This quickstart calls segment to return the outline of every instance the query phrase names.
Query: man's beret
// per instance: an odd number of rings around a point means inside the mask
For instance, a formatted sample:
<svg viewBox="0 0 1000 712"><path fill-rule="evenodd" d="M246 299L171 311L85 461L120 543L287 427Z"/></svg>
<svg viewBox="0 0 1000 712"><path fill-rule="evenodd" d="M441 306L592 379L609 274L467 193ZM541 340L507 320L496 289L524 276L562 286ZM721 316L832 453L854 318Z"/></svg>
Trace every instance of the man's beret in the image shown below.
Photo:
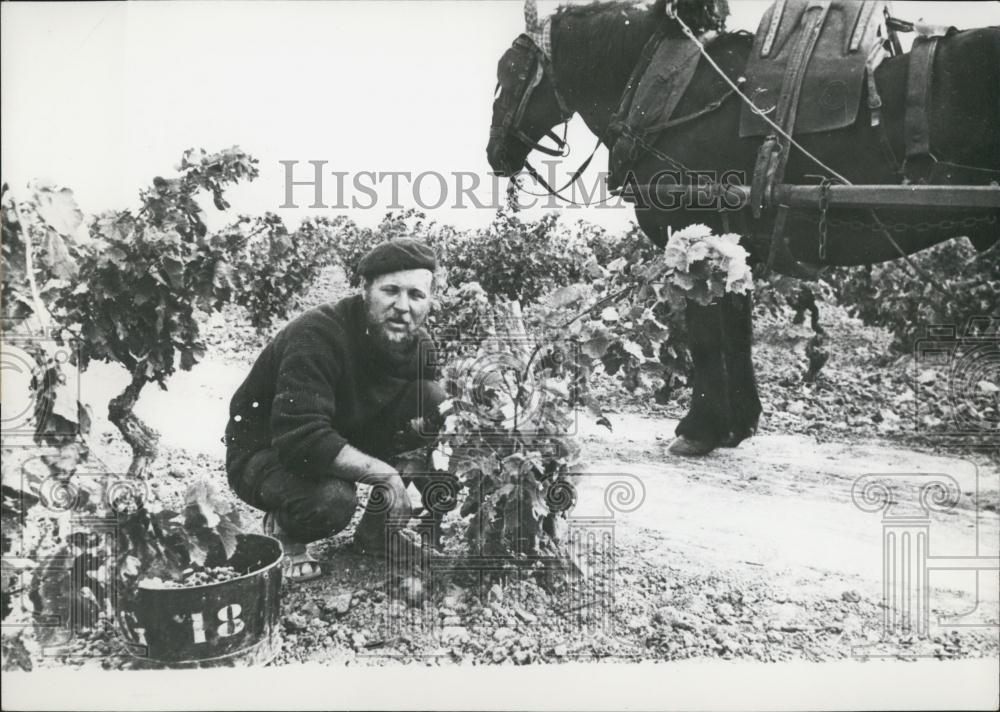
<svg viewBox="0 0 1000 712"><path fill-rule="evenodd" d="M380 275L398 271L414 269L427 269L433 271L437 268L436 256L431 247L420 241L410 238L398 238L378 244L360 260L357 270L359 275L366 279L371 279Z"/></svg>

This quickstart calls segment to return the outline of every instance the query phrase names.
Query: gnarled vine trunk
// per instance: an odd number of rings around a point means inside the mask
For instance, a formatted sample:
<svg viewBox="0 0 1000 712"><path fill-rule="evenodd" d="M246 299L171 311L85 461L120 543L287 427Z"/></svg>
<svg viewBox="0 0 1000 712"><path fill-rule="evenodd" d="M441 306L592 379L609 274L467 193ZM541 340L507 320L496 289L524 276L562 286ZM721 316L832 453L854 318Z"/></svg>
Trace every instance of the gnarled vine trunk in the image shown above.
<svg viewBox="0 0 1000 712"><path fill-rule="evenodd" d="M144 375L133 373L131 381L124 391L110 401L108 411L109 419L118 429L132 450L133 458L127 474L131 478L145 478L149 467L157 457L159 433L141 421L134 413L134 408L138 401L141 390L149 381Z"/></svg>

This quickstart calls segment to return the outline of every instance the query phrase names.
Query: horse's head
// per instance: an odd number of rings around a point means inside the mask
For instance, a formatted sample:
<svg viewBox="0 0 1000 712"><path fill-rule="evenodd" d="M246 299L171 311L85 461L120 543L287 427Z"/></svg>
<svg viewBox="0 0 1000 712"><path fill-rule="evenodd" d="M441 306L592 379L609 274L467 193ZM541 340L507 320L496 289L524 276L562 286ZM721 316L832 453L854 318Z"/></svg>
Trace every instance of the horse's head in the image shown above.
<svg viewBox="0 0 1000 712"><path fill-rule="evenodd" d="M572 115L555 86L550 58L546 53L548 42L541 39L548 36L547 28L537 25L537 14L532 18L533 2L526 3L527 33L520 35L500 59L497 72L498 80L487 152L488 161L497 175L510 176L522 169L530 152L535 148L558 156L558 152L538 144L539 140L547 134L554 136L551 132L551 128L569 119Z"/></svg>
<svg viewBox="0 0 1000 712"><path fill-rule="evenodd" d="M496 175L509 176L523 169L532 150L560 156L560 151L538 144L541 138L549 134L561 150L565 145L552 131L553 127L570 118L573 113L563 97L570 96L591 131L601 137L611 117L619 107L623 91L644 46L657 27L670 24L674 13L685 18L688 25L698 31L723 25L726 0L658 0L649 8L630 0L600 0L587 5L568 5L560 8L554 17L539 23L536 0L525 0L525 31L502 56L498 65L498 80L487 152L488 161ZM553 70L553 37L558 32L558 79Z"/></svg>

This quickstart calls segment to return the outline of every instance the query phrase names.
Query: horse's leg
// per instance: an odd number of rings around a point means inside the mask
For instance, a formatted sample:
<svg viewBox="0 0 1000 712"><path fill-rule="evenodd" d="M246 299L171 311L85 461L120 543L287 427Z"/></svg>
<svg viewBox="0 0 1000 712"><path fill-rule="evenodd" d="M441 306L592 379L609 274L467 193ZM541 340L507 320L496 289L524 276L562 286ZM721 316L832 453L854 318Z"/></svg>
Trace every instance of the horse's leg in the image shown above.
<svg viewBox="0 0 1000 712"><path fill-rule="evenodd" d="M671 447L671 453L682 455L702 455L719 446L735 446L755 431L761 410L753 369L751 349L752 335L751 304L749 295L728 294L718 303L706 307L689 301L686 310L690 350L693 362L692 395L691 408L675 429L678 439Z"/></svg>
<svg viewBox="0 0 1000 712"><path fill-rule="evenodd" d="M685 311L689 350L693 364L691 405L687 414L682 418L675 431L677 438L670 448L670 453L687 456L703 455L719 446L735 446L755 431L761 410L753 369L751 349L752 336L751 301L749 295L728 294L717 303L705 307L689 300ZM645 234L660 247L666 246L668 230L662 214L652 210L636 209L636 217ZM676 213L670 216L681 226L694 221ZM724 226L712 224L699 214L699 219L717 231Z"/></svg>
<svg viewBox="0 0 1000 712"><path fill-rule="evenodd" d="M755 433L762 410L756 382L752 358L752 299L750 295L728 294L722 302L724 319L725 340L723 344L727 367L729 394L729 401L732 405L728 436L722 444L728 447L734 447Z"/></svg>
<svg viewBox="0 0 1000 712"><path fill-rule="evenodd" d="M793 323L797 325L804 323L805 316L805 312L808 311L810 315L810 326L815 333L823 333L824 331L819 321L819 312L814 293L808 286L802 286L791 305L795 312Z"/></svg>
<svg viewBox="0 0 1000 712"><path fill-rule="evenodd" d="M727 360L724 355L722 304L703 306L688 300L685 315L687 324L688 348L692 359L691 402L688 412L680 421L675 431L678 438L671 446L670 451L675 454L691 456L704 454L715 448L726 437L727 403L728 390L725 385Z"/></svg>

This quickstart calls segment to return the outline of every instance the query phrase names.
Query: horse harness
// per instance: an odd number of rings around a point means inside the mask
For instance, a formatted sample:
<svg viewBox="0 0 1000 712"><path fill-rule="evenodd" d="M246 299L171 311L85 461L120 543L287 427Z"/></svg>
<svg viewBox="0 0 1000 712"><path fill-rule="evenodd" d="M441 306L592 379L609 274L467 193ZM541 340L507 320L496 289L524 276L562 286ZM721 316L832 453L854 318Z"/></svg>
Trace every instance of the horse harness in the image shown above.
<svg viewBox="0 0 1000 712"><path fill-rule="evenodd" d="M784 230L788 207L773 201L773 187L782 181L792 135L843 128L856 122L863 75L872 127L876 127L883 156L903 184L936 182L939 168L1000 178L1000 172L939 161L932 152L930 128L931 94L934 60L940 39L958 31L953 27L916 25L892 17L884 0L849 3L821 0L778 0L762 21L747 70L748 77L756 75L755 64L774 50L774 38L786 32L781 15L792 16L799 33L792 47L775 113L783 132L768 134L758 153L751 190L751 206L756 218L765 207L776 209L768 253L767 270L775 266L798 276L810 276L817 268L799 262L790 254ZM876 69L884 58L902 54L898 33L917 31L909 56L904 112L904 160L899 163L881 120L881 100L874 78ZM843 85L846 78L848 95L845 113L838 120L836 110L827 118L796 116L796 107L838 109L835 92L829 90ZM827 226L841 222L828 219L829 191L821 193L818 226L818 258L820 266L827 260ZM871 209L872 230L882 235L916 272L922 273L890 234L899 225L885 225ZM743 106L741 136L753 133L745 130L755 114ZM822 92L816 97L800 96L801 85ZM829 38L846 42L846 53L838 55L836 44L830 45ZM836 181L825 177L820 184L827 189ZM974 224L994 217L970 218ZM848 36L844 31L854 27Z"/></svg>
<svg viewBox="0 0 1000 712"><path fill-rule="evenodd" d="M834 130L854 125L865 88L872 127L878 127L879 144L885 159L904 183L932 181L935 167L982 172L977 168L938 161L931 151L929 115L934 56L940 37L956 32L955 28L918 27L890 16L886 0L776 0L762 19L754 40L751 56L738 87L745 101L741 115L740 137L762 136L750 189L750 208L755 220L766 212L774 216L767 245L767 266L804 278L814 277L818 266L802 264L791 255L784 229L790 208L776 201L774 187L782 183L795 135ZM663 33L654 34L646 45L610 126L617 139L611 147L611 181L620 185L626 168L647 152L684 171L688 170L652 145L661 131L715 110L733 94L731 90L701 110L680 118L671 116L694 73L698 58L686 44L701 50L714 39L714 33L663 42ZM904 117L905 160L898 162L881 119L882 102L873 75L883 59L903 53L897 32L919 31L911 50ZM825 190L819 204L819 263L826 261L827 240L829 194ZM907 257L872 211L876 227L902 256ZM827 188L839 180L825 177L820 185ZM658 92L660 98L652 100L646 95Z"/></svg>
<svg viewBox="0 0 1000 712"><path fill-rule="evenodd" d="M574 203L560 193L575 182L587 167L602 142L609 146L609 185L621 187L626 169L647 152L686 174L690 170L652 145L662 132L717 110L738 90L746 97L740 121L740 137L762 136L750 188L750 205L754 220L773 210L774 217L767 249L767 266L801 278L814 278L818 266L803 264L791 255L785 230L789 207L775 200L774 187L782 183L795 135L842 129L855 123L864 88L872 127L878 127L881 152L903 183L929 183L936 165L972 171L977 169L938 161L931 149L929 115L934 58L940 38L956 32L954 27L919 27L890 16L887 0L776 0L763 18L754 39L750 60L737 86L695 111L679 117L673 115L692 79L704 47L719 36L715 31L667 40L664 28L657 28L644 47L605 134L563 188L552 188L526 160L525 169L548 193ZM491 127L490 137L510 134L529 147L550 155L568 155L566 142L549 129L544 135L556 141L557 151L525 136L519 125L532 95L547 70L563 123L573 116L559 91L549 56L551 44L524 33L515 42L515 46L533 51L535 58L533 76L521 75L525 85L517 106L505 115L499 127ZM919 31L910 51L904 118L904 161L898 162L881 119L882 102L873 76L883 59L903 53L897 32ZM827 226L837 221L827 219L829 197L819 204L819 263L826 262ZM876 215L871 211L876 228L903 257L908 257ZM839 180L823 177L821 185L828 187ZM723 220L728 226L730 217L723 211Z"/></svg>
<svg viewBox="0 0 1000 712"><path fill-rule="evenodd" d="M521 76L523 87L517 106L505 113L499 126L491 126L490 137L504 140L509 134L533 150L537 150L548 155L565 157L569 155L569 148L566 139L569 119L575 114L568 106L557 86L551 60L550 26L547 20L544 33L538 28L530 34L525 32L515 40L514 47L531 53L534 68L529 81L527 73ZM553 149L531 139L521 130L521 122L534 91L539 85L547 72L560 113L559 123L565 124L562 138L549 128L544 135L556 143L558 149ZM559 188L553 188L526 159L525 167L529 174L551 195L556 196L570 203L574 201L562 195L562 191L574 183L590 164L603 139L599 137L592 151L564 185Z"/></svg>
<svg viewBox="0 0 1000 712"><path fill-rule="evenodd" d="M499 126L491 126L490 137L503 139L508 135L513 136L533 150L538 150L551 156L562 156L566 147L565 134L562 139L550 129L544 134L555 142L558 148L554 149L544 146L528 137L521 128L521 122L534 91L539 85L548 70L550 78L554 76L548 55L526 34L522 34L514 41L514 47L532 53L532 68L519 76L523 87L519 101L503 117ZM567 122L573 115L554 82L550 81L561 115L559 123Z"/></svg>
<svg viewBox="0 0 1000 712"><path fill-rule="evenodd" d="M953 26L933 34L921 34L915 37L911 50L905 103L904 126L905 155L901 170L905 182L928 182L936 160L931 150L929 119L934 58L941 36L947 36L957 31Z"/></svg>
<svg viewBox="0 0 1000 712"><path fill-rule="evenodd" d="M759 220L764 212L773 210L774 216L767 253L767 271L776 268L800 277L814 276L817 267L801 263L791 255L785 228L790 208L775 198L774 188L783 182L792 147L792 136L841 129L855 124L864 87L868 88L868 106L873 126L878 126L883 153L891 150L881 120L881 101L874 79L875 68L888 55L880 36L889 32L883 29L888 7L885 0L866 0L860 3L837 0L777 0L761 20L745 72L747 77L745 88L754 106L744 105L741 112L740 137L764 136L756 157L750 192L750 206L754 218ZM828 194L824 189L820 201L818 258L821 264L826 259ZM821 184L825 189L835 181L825 177Z"/></svg>

